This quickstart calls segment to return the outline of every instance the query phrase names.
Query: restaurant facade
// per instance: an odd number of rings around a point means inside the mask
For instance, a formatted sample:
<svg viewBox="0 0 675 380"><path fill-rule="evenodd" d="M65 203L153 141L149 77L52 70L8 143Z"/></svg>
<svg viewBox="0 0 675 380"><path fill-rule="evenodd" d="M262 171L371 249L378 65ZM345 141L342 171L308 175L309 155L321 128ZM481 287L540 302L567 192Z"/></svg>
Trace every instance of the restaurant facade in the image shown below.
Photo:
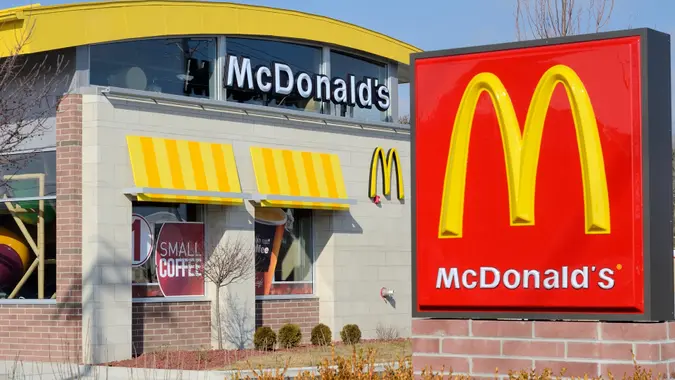
<svg viewBox="0 0 675 380"><path fill-rule="evenodd" d="M8 27L0 31L3 41L30 30L32 34L19 53L54 63L59 56L65 62L53 112L48 116L46 132L27 141L2 162L23 163L1 168L0 243L0 314L0 357L11 359L107 362L165 348L192 349L216 347L216 318L220 318L227 348L251 347L254 328L263 325L277 329L287 322L300 324L305 340L316 323L328 324L337 340L344 324L358 323L365 338L377 338L377 330L388 329L410 337L411 312L410 225L410 126L399 123L398 85L408 82L409 55L420 49L384 35L330 18L286 10L236 4L169 0L99 2L16 8L0 12ZM235 250L250 254L250 274L221 289L220 314L215 306L216 285L204 275L212 257ZM6 47L1 56L12 55Z"/></svg>

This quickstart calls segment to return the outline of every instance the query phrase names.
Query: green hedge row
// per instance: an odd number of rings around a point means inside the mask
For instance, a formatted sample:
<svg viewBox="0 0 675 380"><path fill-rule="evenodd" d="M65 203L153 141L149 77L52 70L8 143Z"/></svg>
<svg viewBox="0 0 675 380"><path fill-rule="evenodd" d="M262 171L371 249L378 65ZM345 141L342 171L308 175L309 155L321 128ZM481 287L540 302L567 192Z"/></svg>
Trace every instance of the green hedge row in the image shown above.
<svg viewBox="0 0 675 380"><path fill-rule="evenodd" d="M302 339L302 333L300 327L296 324L288 323L281 327L276 334L272 328L266 326L262 326L256 329L254 336L254 345L256 349L266 351L273 350L278 342L279 348L290 348L297 347L300 343ZM311 331L311 336L310 340L313 345L320 346L325 346L331 344L332 340L332 330L326 325L319 322ZM340 336L343 343L352 345L361 341L361 331L357 324L346 324L340 332Z"/></svg>

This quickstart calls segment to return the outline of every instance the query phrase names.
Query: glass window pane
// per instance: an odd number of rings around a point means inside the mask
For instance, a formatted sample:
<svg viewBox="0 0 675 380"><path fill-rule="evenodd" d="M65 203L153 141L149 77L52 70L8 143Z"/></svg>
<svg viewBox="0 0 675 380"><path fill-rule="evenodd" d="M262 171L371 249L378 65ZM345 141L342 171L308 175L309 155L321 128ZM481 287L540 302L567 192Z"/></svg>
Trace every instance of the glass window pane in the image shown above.
<svg viewBox="0 0 675 380"><path fill-rule="evenodd" d="M274 208L257 208L255 217L256 295L260 296L269 295L313 294L313 249L311 225L312 226L311 210L286 209Z"/></svg>
<svg viewBox="0 0 675 380"><path fill-rule="evenodd" d="M286 225L292 228L287 228L282 239L279 255L279 264L276 268L274 282L299 282L312 280L312 261L309 238L309 229L311 225L309 216L307 210L287 210L287 213L292 220Z"/></svg>
<svg viewBox="0 0 675 380"><path fill-rule="evenodd" d="M44 151L34 153L6 155L0 157L0 198L4 197L11 198L25 197L50 196L56 196L56 151Z"/></svg>
<svg viewBox="0 0 675 380"><path fill-rule="evenodd" d="M0 202L0 299L8 298L15 289L19 289L13 298L37 299L39 295L38 273L37 268L27 275L30 265L37 259L37 253L32 249L33 243L38 250L42 247L45 257L45 270L44 297L49 300L56 291L56 282L57 278L56 267L56 200L44 200L44 201ZM42 212L44 223L44 245L40 248L38 237L39 216ZM18 287L19 282L24 276L28 276L23 285Z"/></svg>
<svg viewBox="0 0 675 380"><path fill-rule="evenodd" d="M387 68L385 64L372 61L339 52L331 51L330 55L331 77L347 78L348 75L354 75L356 82L369 78L375 78L378 84L387 85ZM366 121L387 121L387 111L380 111L374 104L370 109L357 106L353 107L344 105L332 105L331 112L334 115L349 117ZM378 102L377 94L372 93L372 103ZM391 99L388 93L389 99L389 106L391 103Z"/></svg>
<svg viewBox="0 0 675 380"><path fill-rule="evenodd" d="M154 39L94 45L90 49L90 80L92 84L158 92L170 94L200 97L209 97L213 92L212 80L216 54L216 40L212 38L171 38L169 39Z"/></svg>
<svg viewBox="0 0 675 380"><path fill-rule="evenodd" d="M132 253L134 260L142 264L132 267L132 291L133 297L163 297L158 281L154 256L156 247L152 246L147 257L148 250L143 251L149 240L151 245L156 238L158 227L164 223L179 222L198 222L202 220L199 210L200 206L192 204L134 202L132 206L132 213L141 216L149 224L147 229L141 228L140 223L132 224L131 228L132 238Z"/></svg>
<svg viewBox="0 0 675 380"><path fill-rule="evenodd" d="M261 65L270 69L271 76L263 77L270 83L274 84L274 62L288 65L296 79L303 72L308 74L310 78L320 73L322 57L322 49L304 45L275 41L228 37L226 41L227 57L226 71L224 75L227 83L228 72L232 70L234 76L236 71L234 66L229 66L230 56L237 56L238 67L241 67L243 58L249 58L251 66L253 83L257 82L254 70ZM227 100L236 102L262 105L276 107L282 107L313 112L321 112L322 107L321 103L311 98L303 98L299 93L295 84L292 91L287 95L275 95L272 91L264 92L257 89L227 88ZM279 78L281 88L288 86L290 77L285 73L280 73Z"/></svg>

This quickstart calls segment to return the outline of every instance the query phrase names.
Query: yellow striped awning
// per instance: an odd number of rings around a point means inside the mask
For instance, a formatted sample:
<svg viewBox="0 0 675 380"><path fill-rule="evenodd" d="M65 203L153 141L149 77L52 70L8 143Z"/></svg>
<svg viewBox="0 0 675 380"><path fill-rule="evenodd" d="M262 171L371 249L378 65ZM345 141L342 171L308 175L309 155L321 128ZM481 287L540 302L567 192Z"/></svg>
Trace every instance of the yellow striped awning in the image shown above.
<svg viewBox="0 0 675 380"><path fill-rule="evenodd" d="M136 188L126 193L135 193L138 200L143 201L212 204L242 204L247 194L242 194L232 145L226 144L136 136L127 136L128 149Z"/></svg>
<svg viewBox="0 0 675 380"><path fill-rule="evenodd" d="M347 198L340 162L338 156L334 154L308 152L280 149L256 147L251 147L251 154L258 190L261 194L260 205L264 207L283 207L317 209L341 210L348 209L349 205L355 202Z"/></svg>

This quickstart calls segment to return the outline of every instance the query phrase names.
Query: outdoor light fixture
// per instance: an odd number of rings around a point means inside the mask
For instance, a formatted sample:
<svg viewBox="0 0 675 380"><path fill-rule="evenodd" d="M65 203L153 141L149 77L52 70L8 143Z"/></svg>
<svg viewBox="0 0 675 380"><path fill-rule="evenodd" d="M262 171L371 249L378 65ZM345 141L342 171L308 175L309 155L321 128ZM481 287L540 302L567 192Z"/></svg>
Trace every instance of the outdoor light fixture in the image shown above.
<svg viewBox="0 0 675 380"><path fill-rule="evenodd" d="M385 287L382 287L380 291L380 295L382 298L386 298L393 297L394 293L394 290L389 289Z"/></svg>

